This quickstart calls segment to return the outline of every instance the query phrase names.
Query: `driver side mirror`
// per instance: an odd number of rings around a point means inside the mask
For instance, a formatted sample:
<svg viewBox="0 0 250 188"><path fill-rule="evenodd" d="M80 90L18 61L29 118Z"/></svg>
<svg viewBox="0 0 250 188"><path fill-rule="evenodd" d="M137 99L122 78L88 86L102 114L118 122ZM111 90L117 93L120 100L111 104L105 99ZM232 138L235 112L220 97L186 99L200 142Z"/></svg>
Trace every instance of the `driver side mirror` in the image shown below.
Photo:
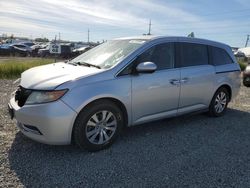
<svg viewBox="0 0 250 188"><path fill-rule="evenodd" d="M155 63L151 62L143 62L139 64L136 66L136 71L139 73L152 73L156 71L157 67Z"/></svg>

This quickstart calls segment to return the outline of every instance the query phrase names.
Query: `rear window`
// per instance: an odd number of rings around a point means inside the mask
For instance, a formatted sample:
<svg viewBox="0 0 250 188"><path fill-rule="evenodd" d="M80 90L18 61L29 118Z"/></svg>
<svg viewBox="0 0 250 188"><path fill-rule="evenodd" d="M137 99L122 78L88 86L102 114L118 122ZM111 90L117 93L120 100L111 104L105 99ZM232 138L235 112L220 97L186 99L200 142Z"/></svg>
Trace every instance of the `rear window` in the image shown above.
<svg viewBox="0 0 250 188"><path fill-rule="evenodd" d="M194 66L201 65L207 65L208 63L208 53L207 46L205 45L200 44L186 43L181 43L181 47L182 61L182 67Z"/></svg>
<svg viewBox="0 0 250 188"><path fill-rule="evenodd" d="M214 65L223 65L233 63L232 59L231 58L226 51L220 48L215 47L211 47L212 51L211 49L212 53L212 60Z"/></svg>

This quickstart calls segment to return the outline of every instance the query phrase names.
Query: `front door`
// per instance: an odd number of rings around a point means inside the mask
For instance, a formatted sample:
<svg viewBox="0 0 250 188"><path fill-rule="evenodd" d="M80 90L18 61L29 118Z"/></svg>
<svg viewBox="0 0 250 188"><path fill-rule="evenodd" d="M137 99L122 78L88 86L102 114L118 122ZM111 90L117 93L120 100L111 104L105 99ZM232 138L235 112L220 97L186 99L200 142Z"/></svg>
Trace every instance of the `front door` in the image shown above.
<svg viewBox="0 0 250 188"><path fill-rule="evenodd" d="M174 68L175 64L175 47L174 43L162 43L154 46L147 50L138 57L135 61L136 64L143 62L154 62L157 66L157 70L153 73L141 73L137 75L132 76L132 112L133 124L137 124L145 122L149 120L158 119L165 117L172 116L176 115L179 101L180 86L179 82L180 78L180 68Z"/></svg>

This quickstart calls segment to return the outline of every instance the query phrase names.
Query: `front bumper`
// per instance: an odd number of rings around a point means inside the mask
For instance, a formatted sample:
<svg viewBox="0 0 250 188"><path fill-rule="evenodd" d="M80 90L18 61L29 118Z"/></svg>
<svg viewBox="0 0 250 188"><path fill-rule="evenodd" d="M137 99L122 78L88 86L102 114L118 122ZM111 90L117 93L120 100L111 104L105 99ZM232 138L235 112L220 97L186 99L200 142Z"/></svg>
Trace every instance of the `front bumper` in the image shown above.
<svg viewBox="0 0 250 188"><path fill-rule="evenodd" d="M23 134L32 139L42 143L54 145L65 145L71 143L71 137L72 129L77 113L64 103L60 100L54 102L42 104L30 105L26 105L19 107L14 98L11 98L9 105L9 109L12 114L13 111L14 117L17 121L17 127Z"/></svg>

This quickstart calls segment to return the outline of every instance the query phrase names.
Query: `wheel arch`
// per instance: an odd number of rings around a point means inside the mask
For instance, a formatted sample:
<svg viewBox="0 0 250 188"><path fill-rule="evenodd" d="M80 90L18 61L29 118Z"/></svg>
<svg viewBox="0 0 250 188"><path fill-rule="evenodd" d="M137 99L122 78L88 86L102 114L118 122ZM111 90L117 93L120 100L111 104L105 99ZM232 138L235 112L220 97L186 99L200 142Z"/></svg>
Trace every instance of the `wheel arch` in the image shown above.
<svg viewBox="0 0 250 188"><path fill-rule="evenodd" d="M78 113L74 121L71 132L71 142L73 142L73 135L75 122L79 115L81 111L87 108L94 103L104 100L105 100L111 101L119 107L122 112L122 114L124 118L124 126L128 126L128 112L126 107L119 99L112 97L103 97L101 98L95 99L89 102L83 107L82 108Z"/></svg>

